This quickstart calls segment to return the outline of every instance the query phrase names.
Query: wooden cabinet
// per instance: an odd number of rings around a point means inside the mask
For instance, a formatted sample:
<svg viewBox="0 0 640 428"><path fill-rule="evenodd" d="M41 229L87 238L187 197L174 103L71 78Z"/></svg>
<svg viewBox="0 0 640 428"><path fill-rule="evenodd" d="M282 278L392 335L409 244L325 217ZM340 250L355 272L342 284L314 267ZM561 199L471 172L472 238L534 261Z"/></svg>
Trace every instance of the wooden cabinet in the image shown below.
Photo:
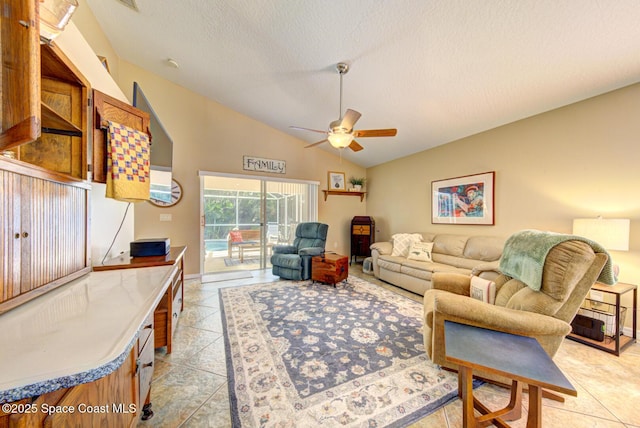
<svg viewBox="0 0 640 428"><path fill-rule="evenodd" d="M153 370L153 346L144 346L140 349L139 341L126 356L121 366L112 373L93 382L82 384L69 388L65 388L9 404L8 411L15 405L15 412L0 411L0 427L14 428L23 427L100 427L135 427L139 417L148 419L152 414L149 401L150 381ZM152 329L150 339L152 343Z"/></svg>
<svg viewBox="0 0 640 428"><path fill-rule="evenodd" d="M88 163L87 155L90 138L87 125L90 105L89 98L89 85L87 81L57 46L44 44L40 46L41 68L40 96L41 104L41 135L35 141L20 145L17 151L17 159L78 178L87 179Z"/></svg>
<svg viewBox="0 0 640 428"><path fill-rule="evenodd" d="M107 142L106 121L111 121L116 122L146 133L150 135L149 127L150 123L149 114L112 97L94 89L93 94L94 111L93 112L93 157L92 161L93 167L93 181L102 183L106 183L107 163Z"/></svg>
<svg viewBox="0 0 640 428"><path fill-rule="evenodd" d="M90 187L89 183L12 160L0 158L0 210L3 225L0 229L0 255L2 262L0 273L2 284L0 299L0 313L4 312L89 272L90 268L88 216L90 199Z"/></svg>
<svg viewBox="0 0 640 428"><path fill-rule="evenodd" d="M152 312L145 322L139 334L137 346L137 374L138 392L137 394L139 406L142 406L142 419L145 420L150 418L153 414L151 407L150 397L151 391L151 384L154 371L154 316Z"/></svg>
<svg viewBox="0 0 640 428"><path fill-rule="evenodd" d="M375 222L372 217L364 216L356 216L352 219L351 226L351 251L350 264L354 257L356 262L358 257L369 257L371 254L370 246L375 242Z"/></svg>
<svg viewBox="0 0 640 428"><path fill-rule="evenodd" d="M338 282L346 280L348 276L348 260L346 256L330 253L326 253L322 255L312 257L312 267L311 271L312 275L312 280L329 284L336 285Z"/></svg>
<svg viewBox="0 0 640 428"><path fill-rule="evenodd" d="M139 404L136 393L138 376L137 374L138 368L136 355L137 349L135 345L120 367L109 375L90 383L78 385L68 389L60 401L51 404L57 406L66 406L75 410L74 412L56 412L46 417L42 426L47 427L63 427L70 426L83 427L114 426L128 427L135 426L137 419ZM65 407L57 407L61 410Z"/></svg>
<svg viewBox="0 0 640 428"><path fill-rule="evenodd" d="M37 5L36 1L12 0L2 0L2 33L0 37L2 57L2 132L0 136L0 150L8 152L17 159L55 171L83 179L87 178L88 164L87 154L90 136L87 132L89 105L89 83L55 44L40 44Z"/></svg>
<svg viewBox="0 0 640 428"><path fill-rule="evenodd" d="M172 275L172 284L167 291L155 312L154 320L157 326L156 330L158 333L155 340L155 348L167 346L167 354L172 353L172 339L176 329L180 315L183 310L183 298L184 294L183 279L183 261L181 259Z"/></svg>
<svg viewBox="0 0 640 428"><path fill-rule="evenodd" d="M0 209L2 216L0 231L2 242L0 253L2 257L0 307L1 313L90 271L88 222L90 185L83 181L87 176L89 85L87 81L55 44L40 44L38 9L38 1L12 0L0 0L1 14L0 42L1 62L0 70L2 83L1 98L2 127L0 131L0 150L4 156L0 157Z"/></svg>

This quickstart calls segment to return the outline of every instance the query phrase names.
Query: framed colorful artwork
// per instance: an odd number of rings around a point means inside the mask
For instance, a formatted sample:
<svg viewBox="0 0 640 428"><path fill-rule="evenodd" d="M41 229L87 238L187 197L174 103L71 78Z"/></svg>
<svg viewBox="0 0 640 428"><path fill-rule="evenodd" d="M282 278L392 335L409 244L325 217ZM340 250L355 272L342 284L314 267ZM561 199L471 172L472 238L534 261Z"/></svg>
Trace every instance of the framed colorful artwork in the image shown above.
<svg viewBox="0 0 640 428"><path fill-rule="evenodd" d="M494 195L495 171L440 180L432 181L432 224L438 224L490 225L494 225Z"/></svg>

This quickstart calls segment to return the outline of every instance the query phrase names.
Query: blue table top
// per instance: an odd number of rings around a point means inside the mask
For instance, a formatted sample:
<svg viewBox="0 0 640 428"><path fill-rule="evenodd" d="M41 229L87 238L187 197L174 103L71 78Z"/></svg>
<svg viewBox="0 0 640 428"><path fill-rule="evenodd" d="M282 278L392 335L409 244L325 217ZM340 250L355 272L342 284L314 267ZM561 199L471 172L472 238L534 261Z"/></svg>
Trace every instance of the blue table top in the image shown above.
<svg viewBox="0 0 640 428"><path fill-rule="evenodd" d="M576 390L540 345L535 338L511 334L448 321L445 321L445 357L448 361L468 367L489 370L509 378L575 396L578 394Z"/></svg>

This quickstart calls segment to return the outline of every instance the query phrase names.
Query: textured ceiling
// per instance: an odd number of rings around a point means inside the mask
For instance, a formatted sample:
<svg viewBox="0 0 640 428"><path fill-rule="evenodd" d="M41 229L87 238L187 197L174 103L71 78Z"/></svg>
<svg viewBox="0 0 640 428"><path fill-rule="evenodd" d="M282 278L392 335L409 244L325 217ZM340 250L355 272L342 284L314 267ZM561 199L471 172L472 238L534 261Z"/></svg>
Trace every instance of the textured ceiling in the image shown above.
<svg viewBox="0 0 640 428"><path fill-rule="evenodd" d="M350 108L363 113L355 129L398 128L397 137L358 139L364 150L354 153L345 149L344 157L367 168L640 81L640 0L405 0L136 0L138 13L115 0L85 0L119 56L123 59L262 122L308 142L317 142L319 134L289 129L291 125L325 130L339 115L339 77L334 65L341 60L350 64L352 69L344 76L343 109ZM166 64L169 57L181 64L178 70Z"/></svg>

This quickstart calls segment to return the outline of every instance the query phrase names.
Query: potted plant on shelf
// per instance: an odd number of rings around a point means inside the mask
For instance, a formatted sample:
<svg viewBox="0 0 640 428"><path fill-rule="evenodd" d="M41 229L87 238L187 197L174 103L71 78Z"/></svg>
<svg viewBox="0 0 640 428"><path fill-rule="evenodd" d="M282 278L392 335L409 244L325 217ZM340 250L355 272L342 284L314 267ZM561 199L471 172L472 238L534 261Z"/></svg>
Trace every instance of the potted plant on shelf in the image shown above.
<svg viewBox="0 0 640 428"><path fill-rule="evenodd" d="M360 177L351 177L349 180L352 186L353 191L357 192L361 192L363 187L364 186L366 182L366 178Z"/></svg>

